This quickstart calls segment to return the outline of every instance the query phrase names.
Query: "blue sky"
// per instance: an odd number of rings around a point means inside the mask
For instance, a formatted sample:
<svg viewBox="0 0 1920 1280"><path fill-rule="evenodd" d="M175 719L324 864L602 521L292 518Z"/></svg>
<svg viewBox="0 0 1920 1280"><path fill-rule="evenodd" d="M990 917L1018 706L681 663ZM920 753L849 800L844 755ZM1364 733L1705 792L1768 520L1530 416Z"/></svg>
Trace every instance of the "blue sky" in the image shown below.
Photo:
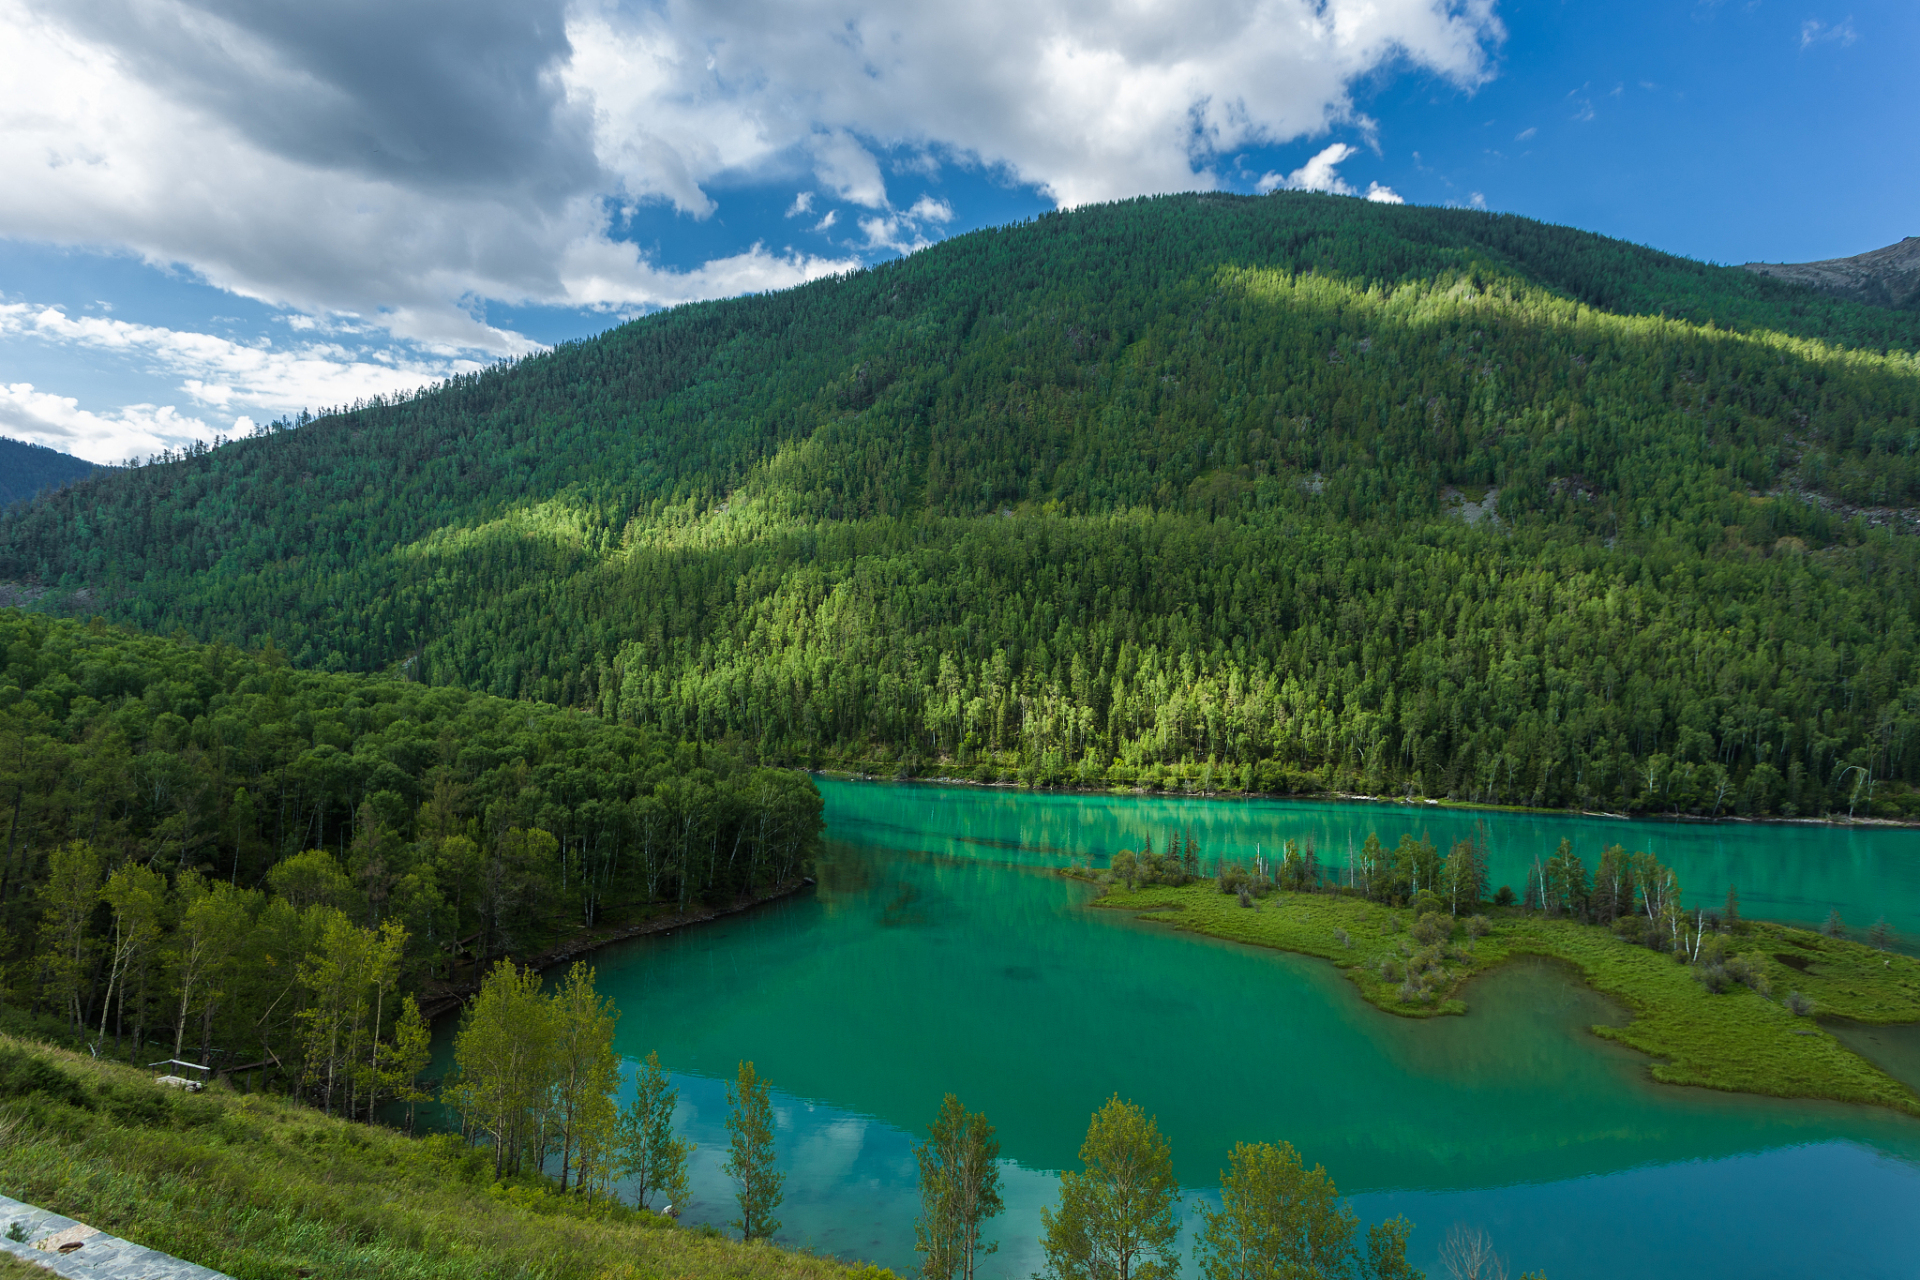
<svg viewBox="0 0 1920 1280"><path fill-rule="evenodd" d="M0 431L105 462L240 431L280 415L423 383L685 300L781 287L1056 207L1158 190L1298 188L1519 212L1718 262L1797 261L1859 253L1920 231L1920 4L1793 0L1594 4L1433 0L977 0L965 5L850 0L342 0L321 7L254 0L0 0Z"/></svg>

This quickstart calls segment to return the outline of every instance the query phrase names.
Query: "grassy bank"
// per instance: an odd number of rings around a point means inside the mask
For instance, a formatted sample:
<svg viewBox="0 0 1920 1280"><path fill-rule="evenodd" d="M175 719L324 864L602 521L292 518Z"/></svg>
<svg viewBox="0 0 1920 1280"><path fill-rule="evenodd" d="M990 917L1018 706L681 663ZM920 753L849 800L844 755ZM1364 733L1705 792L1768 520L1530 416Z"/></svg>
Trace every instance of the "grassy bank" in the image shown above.
<svg viewBox="0 0 1920 1280"><path fill-rule="evenodd" d="M1467 1013L1471 979L1519 955L1547 956L1574 967L1592 987L1622 1003L1634 1015L1625 1027L1596 1027L1594 1032L1656 1057L1652 1075L1663 1082L1784 1097L1821 1098L1886 1106L1920 1117L1920 1096L1844 1045L1817 1022L1819 1015L1878 1025L1920 1021L1920 961L1847 941L1769 923L1741 922L1722 938L1729 950L1752 958L1761 991L1742 985L1711 993L1688 964L1619 937L1604 927L1510 910L1488 915L1489 932L1474 938L1463 921L1448 920L1450 935L1426 945L1412 937L1413 914L1343 895L1273 892L1247 907L1207 883L1112 891L1097 904L1207 935L1324 958L1344 970L1367 1000L1390 1014L1418 1017ZM1425 998L1405 999L1408 966L1425 969ZM1789 992L1800 992L1815 1016L1798 1015L1787 1006Z"/></svg>
<svg viewBox="0 0 1920 1280"><path fill-rule="evenodd" d="M825 1280L861 1275L836 1262L760 1244L745 1246L629 1209L560 1197L535 1180L494 1183L490 1159L448 1135L414 1140L382 1129L339 1121L272 1097L213 1091L194 1097L162 1090L144 1073L0 1036L0 1191L243 1280L293 1280L304 1276L371 1277L399 1280L620 1280L644 1276Z"/></svg>

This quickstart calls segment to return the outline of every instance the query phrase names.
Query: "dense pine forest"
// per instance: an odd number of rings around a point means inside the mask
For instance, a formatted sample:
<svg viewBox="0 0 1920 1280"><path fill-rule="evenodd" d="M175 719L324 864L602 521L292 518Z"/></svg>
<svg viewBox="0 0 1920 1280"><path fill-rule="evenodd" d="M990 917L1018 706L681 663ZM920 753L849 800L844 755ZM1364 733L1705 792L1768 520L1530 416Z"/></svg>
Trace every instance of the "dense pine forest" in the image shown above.
<svg viewBox="0 0 1920 1280"><path fill-rule="evenodd" d="M433 708L449 687L579 709L597 720L540 715L597 744L715 741L746 764L818 764L1053 784L1425 794L1477 801L1709 814L1907 814L1920 807L1917 551L1908 509L1920 506L1920 317L1822 298L1796 287L1514 217L1289 194L1163 197L1090 208L958 237L908 259L775 295L684 307L418 394L275 424L255 437L88 481L0 515L0 577L43 591L36 606L288 657L293 672L390 672L383 696ZM248 788L279 841L303 821L338 852L359 840L361 800L295 810Z"/></svg>
<svg viewBox="0 0 1920 1280"><path fill-rule="evenodd" d="M0 867L0 1004L39 1010L106 1057L223 1050L217 1064L263 1063L318 1102L358 1114L407 1089L423 1061L424 1030L411 996L452 979L476 981L488 956L530 957L545 942L596 924L602 914L726 904L799 878L813 859L821 829L821 797L802 773L747 765L731 754L572 711L384 677L297 670L272 646L253 653L12 612L0 613L0 813L6 848Z"/></svg>

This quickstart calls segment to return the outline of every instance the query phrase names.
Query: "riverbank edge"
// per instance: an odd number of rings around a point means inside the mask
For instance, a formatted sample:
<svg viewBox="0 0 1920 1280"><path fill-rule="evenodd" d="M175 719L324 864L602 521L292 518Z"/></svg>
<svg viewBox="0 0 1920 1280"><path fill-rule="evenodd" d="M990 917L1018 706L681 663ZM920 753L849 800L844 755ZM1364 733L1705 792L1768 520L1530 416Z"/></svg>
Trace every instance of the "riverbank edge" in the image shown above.
<svg viewBox="0 0 1920 1280"><path fill-rule="evenodd" d="M1709 995L1686 965L1592 926L1505 909L1489 913L1493 931L1456 949L1449 940L1449 959L1467 962L1427 1003L1402 1003L1398 984L1380 977L1378 962L1399 959L1398 944L1411 913L1340 895L1273 891L1248 912L1209 883L1111 892L1087 904L1206 936L1325 960L1344 972L1366 1002L1385 1014L1416 1019L1469 1013L1459 994L1475 980L1524 955L1568 965L1589 988L1620 1004L1631 1015L1625 1027L1593 1026L1592 1033L1647 1054L1655 1081L1753 1095L1883 1106L1920 1120L1920 1095L1810 1019L1744 987ZM1872 1026L1920 1023L1920 961L1771 922L1743 922L1742 940L1760 951L1782 991L1805 989L1821 1014ZM1808 965L1804 971L1780 963L1775 945ZM1345 931L1353 946L1342 946L1336 931ZM1294 908L1291 919L1268 920ZM1877 961L1886 976L1868 973Z"/></svg>
<svg viewBox="0 0 1920 1280"><path fill-rule="evenodd" d="M494 962L505 959L540 973L606 947L631 939L717 921L794 895L816 883L814 876L805 876L727 906L699 911L671 911L604 931L594 928L579 930L526 959L517 959L511 951L493 958ZM453 1012L479 991L485 973L477 971L472 981L457 983L435 983L417 997L422 1015L431 1021Z"/></svg>
<svg viewBox="0 0 1920 1280"><path fill-rule="evenodd" d="M1238 802L1248 800L1359 803L1413 810L1433 808L1451 811L1610 819L1630 823L1668 823L1686 825L1781 825L1920 830L1920 818L1908 819L1876 817L1757 817L1729 814L1714 817L1691 814L1639 814L1597 810L1504 805L1444 799L1339 792L1173 791L1114 785L1036 785L1018 781L988 781L943 775L902 777L841 767L807 769L810 775L840 781L901 784L1034 792L1050 794Z"/></svg>
<svg viewBox="0 0 1920 1280"><path fill-rule="evenodd" d="M634 1280L669 1275L685 1280L897 1280L883 1268L765 1241L743 1243L709 1227L686 1227L648 1210L560 1193L548 1179L524 1173L496 1179L488 1153L447 1134L420 1137L333 1116L277 1095L240 1093L221 1085L193 1095L158 1086L148 1071L0 1033L0 1054L21 1053L40 1059L80 1087L36 1077L40 1090L0 1097L8 1138L0 1144L0 1179L8 1195L218 1272L244 1277L404 1274L419 1280L510 1280L536 1274L552 1280Z"/></svg>

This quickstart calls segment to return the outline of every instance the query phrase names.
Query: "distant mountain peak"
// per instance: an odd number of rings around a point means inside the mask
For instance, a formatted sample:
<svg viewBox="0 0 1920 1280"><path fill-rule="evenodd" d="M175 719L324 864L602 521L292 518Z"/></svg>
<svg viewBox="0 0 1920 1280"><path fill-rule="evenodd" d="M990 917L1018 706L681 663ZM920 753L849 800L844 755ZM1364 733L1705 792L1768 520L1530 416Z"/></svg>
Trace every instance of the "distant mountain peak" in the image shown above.
<svg viewBox="0 0 1920 1280"><path fill-rule="evenodd" d="M1844 299L1895 309L1920 309L1920 237L1908 236L1898 243L1850 257L1795 264L1746 263L1745 270L1801 285Z"/></svg>

